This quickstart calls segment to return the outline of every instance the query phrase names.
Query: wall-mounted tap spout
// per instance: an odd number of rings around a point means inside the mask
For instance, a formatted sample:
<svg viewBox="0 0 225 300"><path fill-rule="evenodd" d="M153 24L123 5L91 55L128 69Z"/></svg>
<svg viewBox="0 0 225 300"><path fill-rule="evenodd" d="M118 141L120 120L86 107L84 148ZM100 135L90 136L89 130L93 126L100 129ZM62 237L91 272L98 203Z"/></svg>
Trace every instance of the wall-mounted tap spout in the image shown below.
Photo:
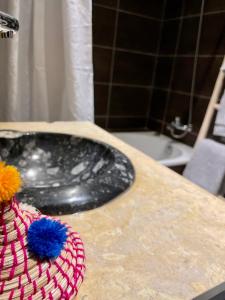
<svg viewBox="0 0 225 300"><path fill-rule="evenodd" d="M181 121L180 117L175 117L175 120L170 123L167 127L167 128L170 132L172 137L176 138L177 139L185 137L187 134L188 133L192 131L192 124L182 124Z"/></svg>

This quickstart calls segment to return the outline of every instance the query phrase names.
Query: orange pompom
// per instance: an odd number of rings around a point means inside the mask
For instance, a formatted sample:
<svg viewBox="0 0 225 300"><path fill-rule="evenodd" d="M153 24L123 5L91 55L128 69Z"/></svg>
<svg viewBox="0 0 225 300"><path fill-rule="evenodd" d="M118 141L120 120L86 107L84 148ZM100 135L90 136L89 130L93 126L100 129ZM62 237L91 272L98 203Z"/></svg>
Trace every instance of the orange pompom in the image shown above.
<svg viewBox="0 0 225 300"><path fill-rule="evenodd" d="M0 203L2 202L6 202L11 201L12 197L14 196L16 192L18 192L21 186L22 182L21 177L19 171L13 166L7 165L6 166L4 162L0 162Z"/></svg>

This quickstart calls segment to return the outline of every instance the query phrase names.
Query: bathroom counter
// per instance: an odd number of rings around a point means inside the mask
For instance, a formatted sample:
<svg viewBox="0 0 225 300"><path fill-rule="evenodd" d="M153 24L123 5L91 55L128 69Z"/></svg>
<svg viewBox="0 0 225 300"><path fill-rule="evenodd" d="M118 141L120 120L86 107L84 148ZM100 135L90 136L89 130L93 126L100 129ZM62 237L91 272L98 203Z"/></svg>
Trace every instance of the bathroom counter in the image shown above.
<svg viewBox="0 0 225 300"><path fill-rule="evenodd" d="M60 217L80 233L85 245L87 260L87 268L86 277L79 294L79 300L139 300L146 299L167 300L190 299L215 286L225 281L225 203L220 199L199 188L184 178L163 166L96 126L88 122L64 122L42 123L0 123L0 130L5 129L58 132L80 135L109 143L127 155L133 163L136 173L136 179L132 187L126 192L107 204L96 209L72 215Z"/></svg>

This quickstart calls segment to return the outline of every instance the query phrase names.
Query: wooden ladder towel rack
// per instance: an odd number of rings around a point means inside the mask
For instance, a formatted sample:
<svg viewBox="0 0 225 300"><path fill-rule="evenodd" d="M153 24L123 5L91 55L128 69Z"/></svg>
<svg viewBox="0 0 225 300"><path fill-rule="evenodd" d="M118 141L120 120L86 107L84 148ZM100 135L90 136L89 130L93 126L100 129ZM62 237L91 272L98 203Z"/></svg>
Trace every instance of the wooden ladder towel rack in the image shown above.
<svg viewBox="0 0 225 300"><path fill-rule="evenodd" d="M215 110L218 110L220 105L219 104L221 93L222 92L225 75L225 55L220 69L218 75L213 91L213 92L208 105L204 119L200 130L198 136L196 143L207 137L208 132L212 121Z"/></svg>

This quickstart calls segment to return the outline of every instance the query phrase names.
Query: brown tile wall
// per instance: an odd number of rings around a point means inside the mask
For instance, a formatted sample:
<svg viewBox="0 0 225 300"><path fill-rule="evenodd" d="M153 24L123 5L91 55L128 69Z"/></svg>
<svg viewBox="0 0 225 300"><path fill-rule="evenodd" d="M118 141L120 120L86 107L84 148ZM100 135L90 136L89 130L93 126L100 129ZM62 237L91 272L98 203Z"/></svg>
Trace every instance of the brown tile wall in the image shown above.
<svg viewBox="0 0 225 300"><path fill-rule="evenodd" d="M102 127L111 130L137 130L146 129L148 124L152 85L156 69L157 55L159 49L160 41L159 37L162 24L162 14L165 0L156 0L152 1L140 0L93 0L93 50L94 72L95 106L95 122Z"/></svg>
<svg viewBox="0 0 225 300"><path fill-rule="evenodd" d="M109 130L138 130L147 129L156 130L168 134L166 127L176 116L180 116L183 122L187 122L190 99L193 99L193 132L184 139L186 143L193 144L200 128L225 50L225 0L100 0L93 0L93 49L95 96L95 120L98 125Z"/></svg>
<svg viewBox="0 0 225 300"><path fill-rule="evenodd" d="M148 127L152 129L168 134L166 127L176 116L180 116L183 123L187 122L188 116L190 99L193 99L193 132L186 137L183 141L188 144L192 145L195 141L205 113L225 51L225 0L167 0L163 22L160 46L157 58L156 76L153 85Z"/></svg>

